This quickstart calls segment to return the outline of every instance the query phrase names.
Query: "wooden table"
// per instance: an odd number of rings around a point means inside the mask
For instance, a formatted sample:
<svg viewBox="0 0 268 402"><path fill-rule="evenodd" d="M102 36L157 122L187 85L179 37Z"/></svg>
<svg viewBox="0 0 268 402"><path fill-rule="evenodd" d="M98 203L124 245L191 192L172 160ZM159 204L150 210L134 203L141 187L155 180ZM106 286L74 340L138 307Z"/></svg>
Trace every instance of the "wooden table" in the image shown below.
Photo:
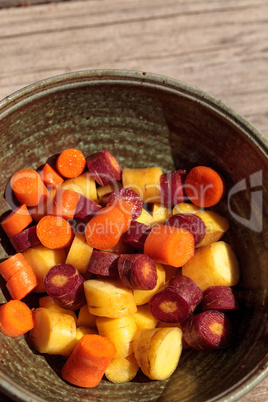
<svg viewBox="0 0 268 402"><path fill-rule="evenodd" d="M36 0L30 1L0 0L0 99L21 88L38 80L67 72L101 68L130 69L157 73L181 80L205 90L241 113L268 138L268 0L118 0L52 1ZM240 400L243 402L253 401L262 402L268 400L268 378ZM2 402L5 397L0 395Z"/></svg>

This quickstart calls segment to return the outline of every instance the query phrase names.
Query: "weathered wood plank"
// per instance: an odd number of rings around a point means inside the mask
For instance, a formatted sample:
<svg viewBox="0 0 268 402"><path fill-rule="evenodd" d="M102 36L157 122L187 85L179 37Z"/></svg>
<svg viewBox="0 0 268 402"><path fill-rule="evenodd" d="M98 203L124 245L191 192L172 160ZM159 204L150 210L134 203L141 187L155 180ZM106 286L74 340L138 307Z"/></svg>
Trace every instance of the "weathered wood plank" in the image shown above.
<svg viewBox="0 0 268 402"><path fill-rule="evenodd" d="M56 3L32 7L1 10L0 39L0 65L1 69L0 82L0 98L32 82L50 76L76 70L103 68L117 68L143 70L157 73L177 78L204 89L228 104L244 115L264 133L268 135L268 74L267 63L268 53L267 42L268 0L239 0L235 2L231 0L197 0L189 2L185 0L160 0L96 1L88 1Z"/></svg>
<svg viewBox="0 0 268 402"><path fill-rule="evenodd" d="M48 4L0 10L0 99L28 84L47 77L68 72L87 69L108 68L133 69L158 73L182 80L205 90L233 107L247 118L268 137L268 32L267 28L268 16L268 0L170 0L116 0L52 1L46 0ZM267 401L268 379L240 400L244 402L263 402ZM45 0L14 1L0 0L0 7L8 3L13 6L23 3L45 3Z"/></svg>
<svg viewBox="0 0 268 402"><path fill-rule="evenodd" d="M1 8L20 7L24 7L28 6L37 5L43 4L60 2L75 1L82 1L80 0L0 0L0 10Z"/></svg>

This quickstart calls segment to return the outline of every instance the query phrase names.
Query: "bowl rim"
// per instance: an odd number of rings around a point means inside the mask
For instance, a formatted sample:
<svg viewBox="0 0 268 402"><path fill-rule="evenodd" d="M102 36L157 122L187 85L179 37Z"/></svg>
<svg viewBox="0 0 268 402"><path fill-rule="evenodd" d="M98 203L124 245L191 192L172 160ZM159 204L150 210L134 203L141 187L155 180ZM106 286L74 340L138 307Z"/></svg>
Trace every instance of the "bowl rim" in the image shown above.
<svg viewBox="0 0 268 402"><path fill-rule="evenodd" d="M103 83L117 83L148 86L160 89L167 92L179 93L198 102L215 111L219 114L228 119L230 123L238 127L250 141L254 143L264 154L268 159L268 140L260 131L241 114L220 100L201 89L177 79L158 74L135 70L113 69L98 69L96 70L88 70L76 71L43 79L22 88L0 100L0 120L13 111L37 97L41 97L48 93L61 87L66 89L72 87L84 86L86 82ZM264 379L268 374L268 352L261 362L236 384L216 397L208 400L208 402L217 401L233 401L240 398L250 391ZM32 401L34 396L36 401L46 401L23 388L0 371L0 389L13 399L25 401Z"/></svg>

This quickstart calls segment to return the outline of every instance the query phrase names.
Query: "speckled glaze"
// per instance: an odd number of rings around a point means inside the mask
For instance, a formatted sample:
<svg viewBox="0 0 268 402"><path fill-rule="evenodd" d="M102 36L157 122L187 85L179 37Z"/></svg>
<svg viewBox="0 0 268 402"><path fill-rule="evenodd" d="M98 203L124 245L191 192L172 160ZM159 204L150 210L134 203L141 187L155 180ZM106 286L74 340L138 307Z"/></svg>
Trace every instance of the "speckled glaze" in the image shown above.
<svg viewBox="0 0 268 402"><path fill-rule="evenodd" d="M189 169L195 165L202 164L213 167L223 174L227 184L227 193L240 181L246 180L247 189L233 197L228 208L226 199L217 208L231 220L231 227L224 239L234 247L240 261L242 275L238 288L241 312L236 322L236 336L234 344L227 350L207 353L190 350L184 351L176 372L166 381L150 381L140 374L130 383L115 385L103 380L95 389L79 389L64 382L59 375L64 361L54 356L40 355L29 347L27 336L13 339L0 335L0 385L3 392L12 398L24 401L106 401L140 401L232 401L238 399L267 375L267 291L268 287L267 268L268 255L267 244L267 196L268 146L265 140L252 125L230 108L200 90L178 81L164 77L140 72L106 70L79 72L44 80L21 90L0 102L0 147L1 167L0 171L1 217L9 208L4 199L5 188L9 178L14 171L24 167L35 168L45 163L50 156L59 153L67 147L78 147L86 156L107 147L123 167L161 166L165 171L175 168ZM230 215L230 207L233 213L248 219L250 198L250 175L262 171L262 187L256 188L262 191L263 201L263 210L258 211L263 223L262 231L257 232L246 227ZM12 253L1 231L0 260ZM8 299L5 283L1 279L0 304ZM36 300L31 296L26 298L33 306Z"/></svg>

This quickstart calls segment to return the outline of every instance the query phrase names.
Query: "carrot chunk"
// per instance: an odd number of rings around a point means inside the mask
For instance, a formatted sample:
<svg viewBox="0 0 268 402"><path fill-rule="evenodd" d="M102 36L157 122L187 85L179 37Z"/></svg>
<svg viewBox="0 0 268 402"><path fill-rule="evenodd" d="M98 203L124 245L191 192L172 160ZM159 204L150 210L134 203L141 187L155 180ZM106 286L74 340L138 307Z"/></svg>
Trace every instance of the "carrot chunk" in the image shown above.
<svg viewBox="0 0 268 402"><path fill-rule="evenodd" d="M216 171L211 168L204 166L197 166L190 170L186 177L185 182L185 191L188 197L192 203L200 207L205 207L203 208L211 207L217 204L223 197L225 189L225 185L222 178Z"/></svg>
<svg viewBox="0 0 268 402"><path fill-rule="evenodd" d="M86 164L86 160L83 154L80 150L71 148L65 150L61 153L57 159L56 163L56 167L60 175L66 178L74 178L80 175L84 171Z"/></svg>
<svg viewBox="0 0 268 402"><path fill-rule="evenodd" d="M8 215L1 223L1 225L8 237L11 237L19 233L23 230L32 222L32 218L25 204L22 204Z"/></svg>
<svg viewBox="0 0 268 402"><path fill-rule="evenodd" d="M36 276L33 271L31 266L27 263L20 269L7 281L6 286L12 298L13 299L20 300L26 296L28 294L38 285L38 281Z"/></svg>
<svg viewBox="0 0 268 402"><path fill-rule="evenodd" d="M129 212L129 209L125 209L120 208L117 204L105 207L99 210L88 223L85 230L85 236L88 243L91 247L96 248L102 250L106 250L111 248L115 246L118 242L121 236L128 228L130 224L131 216L131 212Z"/></svg>
<svg viewBox="0 0 268 402"><path fill-rule="evenodd" d="M150 256L154 261L173 266L180 267L194 255L194 236L188 230L174 227L166 225L156 224L152 229L145 241L144 248L144 253Z"/></svg>
<svg viewBox="0 0 268 402"><path fill-rule="evenodd" d="M91 334L86 334L79 341L63 367L61 372L63 379L75 385L86 388L94 387L99 384L110 362L116 353L116 349L113 343L107 338L99 335Z"/></svg>
<svg viewBox="0 0 268 402"><path fill-rule="evenodd" d="M115 157L106 149L102 151L89 156L86 161L88 169L92 176L100 186L106 186L112 184L116 181L122 180L122 171L121 167Z"/></svg>
<svg viewBox="0 0 268 402"><path fill-rule="evenodd" d="M4 261L0 263L0 273L5 280L7 282L18 270L23 269L24 266L28 264L27 260L26 259L23 255L22 253L17 253Z"/></svg>
<svg viewBox="0 0 268 402"><path fill-rule="evenodd" d="M18 300L12 300L0 306L0 331L5 335L11 337L18 337L26 333L34 327L34 321L33 314L29 307L25 303Z"/></svg>
<svg viewBox="0 0 268 402"><path fill-rule="evenodd" d="M75 214L78 203L80 196L80 194L74 191L65 189L58 189L54 197L52 205L48 208L48 213L49 215L60 216L66 219L73 219L73 218Z"/></svg>
<svg viewBox="0 0 268 402"><path fill-rule="evenodd" d="M47 163L46 163L43 168L39 173L41 178L45 184L53 188L56 188L64 181L62 177Z"/></svg>
<svg viewBox="0 0 268 402"><path fill-rule="evenodd" d="M47 193L47 189L38 173L32 169L21 169L12 175L10 182L11 187L15 195L19 202L28 206L36 206L43 195Z"/></svg>
<svg viewBox="0 0 268 402"><path fill-rule="evenodd" d="M37 225L37 235L41 243L46 247L52 249L57 249L66 247L70 245L72 241L73 237L73 232L71 226L68 221L61 217L57 216L53 216L47 215L40 220Z"/></svg>

